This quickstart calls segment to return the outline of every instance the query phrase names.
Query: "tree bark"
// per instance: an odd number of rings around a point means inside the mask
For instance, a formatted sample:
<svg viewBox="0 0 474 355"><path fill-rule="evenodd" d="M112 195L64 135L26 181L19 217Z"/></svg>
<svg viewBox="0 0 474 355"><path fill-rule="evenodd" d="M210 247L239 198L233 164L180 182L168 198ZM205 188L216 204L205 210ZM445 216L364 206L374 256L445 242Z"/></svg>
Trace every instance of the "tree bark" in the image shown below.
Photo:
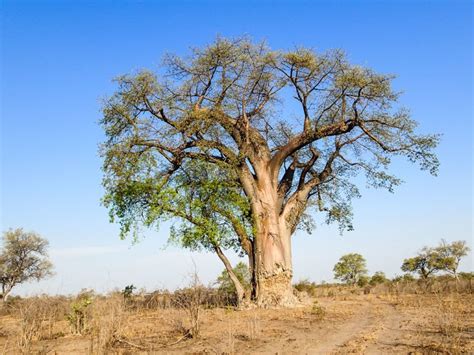
<svg viewBox="0 0 474 355"><path fill-rule="evenodd" d="M254 254L253 258L254 262L253 268L256 280L255 300L258 306L266 307L295 306L296 298L293 293L292 282L292 274L291 239L292 229L288 228L286 220L280 215L281 205L277 189L269 175L262 175L254 197L251 201L254 216L255 230Z"/></svg>
<svg viewBox="0 0 474 355"><path fill-rule="evenodd" d="M8 299L12 288L4 287L2 287L2 299L1 297L2 304L6 304L6 303Z"/></svg>

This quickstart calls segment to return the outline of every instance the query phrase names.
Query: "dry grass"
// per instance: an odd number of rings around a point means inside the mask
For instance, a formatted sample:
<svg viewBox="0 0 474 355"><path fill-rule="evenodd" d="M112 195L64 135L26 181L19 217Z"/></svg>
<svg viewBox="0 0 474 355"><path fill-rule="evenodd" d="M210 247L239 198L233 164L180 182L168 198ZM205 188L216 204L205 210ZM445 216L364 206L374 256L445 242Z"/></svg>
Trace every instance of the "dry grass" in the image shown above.
<svg viewBox="0 0 474 355"><path fill-rule="evenodd" d="M125 325L125 302L122 296L118 295L112 295L111 297L99 299L92 304L91 315L90 333L91 337L91 352L97 351L101 353L106 353L109 349L113 348L115 344L125 341L124 329Z"/></svg>
<svg viewBox="0 0 474 355"><path fill-rule="evenodd" d="M213 304L215 293L196 282L174 293L164 292L148 295L138 294L126 299L119 292L104 296L89 294L90 303L79 311L81 321L70 317L79 301L84 299L84 294L72 298L44 296L14 301L0 316L0 353L44 353L48 352L89 354L184 351L189 352L216 352L220 353L277 352L330 353L371 352L375 353L412 352L468 353L474 351L474 300L470 284L442 285L434 283L428 286L417 283L378 285L365 294L363 289L333 285L317 286L309 292L315 295L312 304L295 309L237 311L230 307L219 307Z"/></svg>

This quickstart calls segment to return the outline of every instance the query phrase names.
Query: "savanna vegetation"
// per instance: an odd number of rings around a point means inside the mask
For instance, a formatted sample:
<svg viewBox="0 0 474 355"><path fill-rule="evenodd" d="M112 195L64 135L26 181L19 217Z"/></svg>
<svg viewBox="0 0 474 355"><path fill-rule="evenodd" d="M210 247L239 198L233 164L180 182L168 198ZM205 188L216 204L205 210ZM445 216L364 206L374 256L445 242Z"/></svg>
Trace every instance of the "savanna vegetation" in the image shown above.
<svg viewBox="0 0 474 355"><path fill-rule="evenodd" d="M399 277L392 279L382 278L380 273L374 274L366 285L316 283L302 280L294 285L294 295L301 301L299 307L275 310L257 309L238 310L232 282L229 282L227 272L218 277L216 287L207 287L201 284L196 274L191 276L187 287L172 292L164 290L149 292L129 287L103 295L86 290L74 296L54 296L42 295L30 298L12 296L0 311L0 349L5 353L41 354L49 352L87 354L163 352L200 352L237 353L248 352L357 353L471 353L474 349L473 333L473 273L459 273L457 280L451 275L430 276L428 280Z"/></svg>
<svg viewBox="0 0 474 355"><path fill-rule="evenodd" d="M211 250L222 260L237 291L239 302L247 301L262 306L289 306L297 303L291 287L293 271L291 255L292 236L297 229L313 230L315 213L323 213L327 223L337 223L342 231L353 229L351 200L360 195L354 176L365 177L368 185L392 191L402 181L387 170L394 157L403 157L435 175L439 164L433 150L438 142L438 135L418 133L416 122L398 101L399 94L391 88L392 76L350 63L342 51L337 50L320 53L303 47L289 51L273 50L263 43L256 43L246 38L231 39L219 38L212 44L196 49L186 56L167 55L161 72L142 71L116 78L116 92L104 101L102 125L107 138L101 149L104 165L105 204L109 209L112 220L120 223L123 237L129 234L139 237L141 227L157 227L164 219L175 222L170 239L187 248ZM225 254L226 249L247 256L251 278L249 292L240 284Z"/></svg>
<svg viewBox="0 0 474 355"><path fill-rule="evenodd" d="M447 242L443 240L437 247L424 247L415 258L431 255L423 265L431 271L427 273L418 268L410 268L410 272L389 280L381 270L369 276L364 256L356 253L343 255L334 267L334 275L341 283L316 283L305 279L292 285L293 296L298 300L299 307L274 310L270 309L241 309L238 297L239 292L230 276L235 275L246 292L250 287L251 277L248 265L239 261L230 275L225 268L212 285L204 286L195 272L190 275L188 285L175 291L161 290L150 292L139 290L132 284L104 295L86 289L73 296L3 297L4 302L0 312L0 348L3 353L41 354L50 352L90 354L160 352L210 352L227 353L284 351L309 353L389 353L393 352L450 353L468 353L474 351L473 273L457 272L457 265L469 250L464 241ZM20 275L34 275L27 277L19 278L16 284L50 275L52 266L48 260L46 251L47 241L36 234L17 229L5 232L2 263L8 257L18 262L18 254L30 261ZM407 264L412 265L408 258L402 262L401 271L407 271ZM3 269L17 276L10 266L14 264L11 260ZM432 269L431 260L436 263L436 269ZM31 273L39 268L40 273Z"/></svg>
<svg viewBox="0 0 474 355"><path fill-rule="evenodd" d="M120 224L122 239L130 235L138 241L144 228L157 228L163 221L172 221L169 241L188 249L214 252L225 268L211 285L204 285L195 271L186 286L176 290L142 290L131 283L104 295L85 289L75 295L23 297L10 295L16 285L52 276L53 267L48 255L48 241L37 234L17 229L4 232L0 254L0 276L2 303L0 310L0 352L7 354L81 353L86 354L179 352L196 353L387 353L474 353L473 272L459 272L460 261L470 253L467 241L441 242L436 246L423 247L417 254L400 261L401 275L390 278L381 270L370 275L365 257L358 253L343 254L333 267L335 283L318 283L306 279L293 283L292 239L297 228L310 232L315 228L315 214L323 214L325 223L336 223L341 232L353 229L351 200L361 197L356 183L365 179L367 185L392 191L402 181L389 170L392 159L401 157L436 176L439 164L435 152L439 135L418 133L417 123L398 101L400 95L392 89L392 76L350 63L341 50L318 53L305 47L282 52L245 38L219 39L205 47L194 49L187 57L168 55L160 72L142 71L117 78L115 92L104 101L101 124L107 137L100 150L103 163L105 195L103 200L112 221ZM232 265L228 257L229 250L247 261Z"/></svg>

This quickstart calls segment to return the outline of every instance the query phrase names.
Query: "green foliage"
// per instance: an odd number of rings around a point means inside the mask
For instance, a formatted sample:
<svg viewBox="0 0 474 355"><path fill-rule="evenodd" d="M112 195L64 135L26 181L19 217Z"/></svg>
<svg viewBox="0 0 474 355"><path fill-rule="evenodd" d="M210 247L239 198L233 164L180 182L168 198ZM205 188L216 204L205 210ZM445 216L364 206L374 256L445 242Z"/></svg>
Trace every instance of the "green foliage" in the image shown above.
<svg viewBox="0 0 474 355"><path fill-rule="evenodd" d="M405 274L401 275L400 275L393 278L392 281L396 283L399 282L410 282L415 281L415 280L414 276L408 273Z"/></svg>
<svg viewBox="0 0 474 355"><path fill-rule="evenodd" d="M3 233L3 245L0 251L0 284L2 288L2 297L5 301L14 286L32 280L38 280L51 276L53 267L49 259L47 250L49 245L48 241L35 232L25 232L20 228L13 230L9 230Z"/></svg>
<svg viewBox="0 0 474 355"><path fill-rule="evenodd" d="M368 276L364 275L360 275L357 281L357 285L360 287L364 287L368 285L369 284L371 279Z"/></svg>
<svg viewBox="0 0 474 355"><path fill-rule="evenodd" d="M218 277L216 282L218 286L219 291L224 294L229 296L231 295L235 295L236 293L235 285L230 278L228 272L224 269L219 277ZM245 290L248 290L250 287L250 282L251 278L248 266L243 262L238 262L233 270L240 283Z"/></svg>
<svg viewBox="0 0 474 355"><path fill-rule="evenodd" d="M428 250L424 250L424 251L415 257L405 259L400 269L405 272L417 273L424 279L428 278L432 274L438 271L441 266L438 261L439 261L434 254L430 253Z"/></svg>
<svg viewBox="0 0 474 355"><path fill-rule="evenodd" d="M445 240L441 240L441 242L437 248L435 248L435 252L440 255L440 259L441 269L456 276L457 276L457 270L460 262L462 258L468 255L470 249L467 245L467 241L453 241L452 243L448 244Z"/></svg>
<svg viewBox="0 0 474 355"><path fill-rule="evenodd" d="M80 292L75 301L71 304L69 313L66 315L66 319L67 319L74 333L79 334L83 334L87 327L87 314L89 307L92 303L93 292L85 290Z"/></svg>
<svg viewBox="0 0 474 355"><path fill-rule="evenodd" d="M320 211L326 223L336 223L341 231L352 230L352 200L361 196L355 183L360 175L364 176L368 186L392 191L402 181L387 171L394 156L404 157L436 176L439 164L434 152L440 136L419 134L415 122L408 111L397 104L398 95L391 86L393 76L378 73L368 68L350 64L342 50L319 53L303 48L287 51L272 51L265 43L254 43L247 38L228 39L219 38L208 46L194 49L189 56L181 57L170 55L165 58L163 76L146 70L117 78L115 93L104 101L102 124L106 137L100 151L103 161L105 195L103 201L109 210L111 221L120 223L122 239L131 233L136 241L142 228L157 228L164 220L173 222L169 242L194 250L232 249L242 255L257 252L253 246L264 219L276 213L283 217L290 233L300 228L310 233L315 225L311 212ZM295 100L300 112L292 118L279 114L294 106ZM356 283L359 276L354 279L342 277L347 282ZM268 183L274 188L261 188Z"/></svg>
<svg viewBox="0 0 474 355"><path fill-rule="evenodd" d="M315 296L316 292L317 286L315 282L311 282L307 279L303 279L293 285L293 286L297 291L301 292L305 292L309 295L311 296Z"/></svg>
<svg viewBox="0 0 474 355"><path fill-rule="evenodd" d="M358 283L359 280L367 274L366 262L362 255L354 253L344 255L340 258L338 263L333 268L334 273L334 277L350 285L354 285Z"/></svg>
<svg viewBox="0 0 474 355"><path fill-rule="evenodd" d="M316 299L313 303L311 310L311 314L317 318L319 320L321 320L326 314L326 310L321 306L317 300Z"/></svg>
<svg viewBox="0 0 474 355"><path fill-rule="evenodd" d="M373 286L380 284L385 283L389 281L386 277L384 272L380 271L376 272L375 272L370 279L369 283Z"/></svg>
<svg viewBox="0 0 474 355"><path fill-rule="evenodd" d="M193 250L207 249L212 250L217 245L225 249L231 249L242 254L239 237L234 227L241 228L245 234L252 235L249 201L242 193L236 178L232 174L213 165L202 162L190 162L186 167L185 173L176 175L176 195L173 196L174 216L181 216L181 223L171 229L171 241Z"/></svg>
<svg viewBox="0 0 474 355"><path fill-rule="evenodd" d="M446 241L442 240L439 246L431 248L427 247L422 248L415 257L405 259L401 267L402 271L414 273L418 273L422 279L426 279L432 275L440 271L444 271L452 274L456 276L460 260L467 255L470 250L465 241L456 241L449 244Z"/></svg>
<svg viewBox="0 0 474 355"><path fill-rule="evenodd" d="M132 297L133 293L133 292L136 288L132 283L131 285L127 285L122 291L122 296L123 294L124 299L130 299Z"/></svg>
<svg viewBox="0 0 474 355"><path fill-rule="evenodd" d="M161 182L161 178L148 178L141 181L126 180L120 183L112 194L107 195L104 201L106 205L112 208L111 217L120 216L123 237L136 223L139 218L145 226L158 225L160 221L171 220L175 222L170 231L170 242L194 250L206 249L213 250L216 244L226 249L233 249L241 254L239 239L233 225L237 225L247 233L251 233L251 226L248 200L241 192L235 176L215 165L200 161L188 161L174 177L173 183L165 187ZM141 213L137 215L138 209Z"/></svg>
<svg viewBox="0 0 474 355"><path fill-rule="evenodd" d="M467 280L473 280L474 278L474 272L458 272L460 273L458 275L460 279Z"/></svg>

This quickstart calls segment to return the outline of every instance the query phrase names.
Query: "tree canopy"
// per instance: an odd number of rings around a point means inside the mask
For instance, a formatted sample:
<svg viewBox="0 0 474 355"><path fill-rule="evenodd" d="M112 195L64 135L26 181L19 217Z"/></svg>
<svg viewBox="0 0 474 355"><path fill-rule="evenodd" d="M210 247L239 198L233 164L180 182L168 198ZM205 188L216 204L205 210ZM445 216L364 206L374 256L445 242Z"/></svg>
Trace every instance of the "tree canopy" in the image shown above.
<svg viewBox="0 0 474 355"><path fill-rule="evenodd" d="M336 263L333 269L335 278L340 280L346 283L351 285L355 285L362 277L366 277L367 273L366 262L363 256L359 254L355 253L351 253L345 255L340 258L338 263Z"/></svg>
<svg viewBox="0 0 474 355"><path fill-rule="evenodd" d="M369 69L349 64L343 51L332 51L321 54L302 48L286 52L271 51L264 43L254 44L246 38L234 40L220 39L207 47L193 50L191 56L182 58L168 54L164 61L166 72L161 77L149 71L117 77L118 91L105 102L103 123L108 139L102 147L106 175L104 182L108 192L105 200L113 216L119 217L125 234L138 220L150 224L169 211L165 209L157 210L161 203L174 202L176 185L183 179L183 171L198 164L213 165L222 177L237 179L236 166L248 165L248 173L255 174L252 163L256 155L267 155L275 164L275 174L286 173L286 177L281 175L280 189L283 199L290 201L305 185L305 192L327 216L327 220L340 222L344 228L350 228L348 197L358 196L357 187L350 182L357 171L364 172L371 186L391 189L401 181L385 171L393 155L404 155L432 173L437 173L438 161L432 151L439 138L435 135L419 135L415 134L416 122L410 119L408 110L392 107L399 95L390 88L393 76L377 74ZM288 113L281 114L282 103L293 95L302 110L302 120L292 119ZM155 208L148 214L143 214L142 208ZM288 182L290 173L297 184ZM238 192L244 188L239 181Z"/></svg>
<svg viewBox="0 0 474 355"><path fill-rule="evenodd" d="M0 282L2 289L2 298L5 302L8 296L13 288L17 285L30 280L39 280L52 275L52 265L48 258L47 247L48 249L48 241L37 234L33 232L25 232L20 228L14 230L10 230L3 233L3 245L0 254Z"/></svg>
<svg viewBox="0 0 474 355"><path fill-rule="evenodd" d="M437 247L423 247L415 257L405 259L401 267L402 271L414 273L418 273L422 279L426 279L438 272L442 271L450 273L457 278L457 271L461 259L469 253L470 249L467 245L466 241L455 241L451 243L448 243L443 239Z"/></svg>
<svg viewBox="0 0 474 355"><path fill-rule="evenodd" d="M285 280L287 296L275 295L271 300L291 297L291 247L289 239L297 228L312 231L314 210L323 212L327 223L338 223L341 231L353 229L351 200L360 195L355 182L359 174L365 175L368 185L391 190L402 181L387 171L393 156L403 156L435 175L439 164L433 151L439 139L437 135L419 134L408 110L396 104L399 94L390 87L394 76L376 73L371 69L349 63L344 53L338 50L321 53L305 48L286 51L273 51L264 43L255 43L246 38L230 39L219 38L204 48L195 48L187 57L165 56L163 70L154 73L146 70L116 78L117 90L104 102L102 123L107 138L100 149L104 162L105 203L113 220L119 220L123 237L141 226L155 226L165 219L171 219L176 223L170 236L187 248L213 250L224 260L222 249L233 249L248 255L254 288L262 290L278 280Z"/></svg>

